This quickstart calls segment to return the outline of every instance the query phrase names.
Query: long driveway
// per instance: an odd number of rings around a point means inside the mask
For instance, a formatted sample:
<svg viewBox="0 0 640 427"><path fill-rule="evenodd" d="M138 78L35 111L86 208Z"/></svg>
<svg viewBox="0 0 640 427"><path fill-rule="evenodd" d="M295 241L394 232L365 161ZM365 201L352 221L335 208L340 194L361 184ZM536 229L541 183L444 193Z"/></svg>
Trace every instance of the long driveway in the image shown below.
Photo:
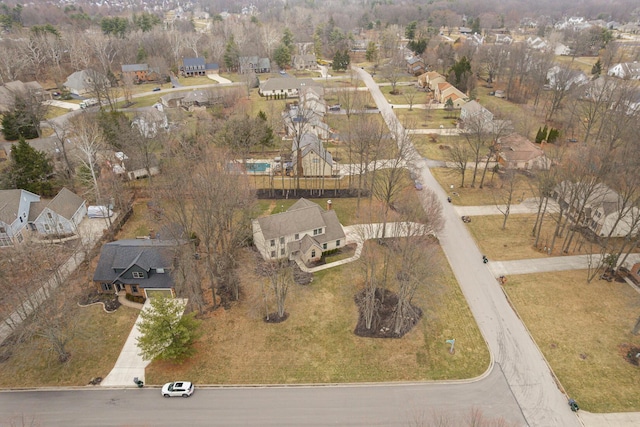
<svg viewBox="0 0 640 427"><path fill-rule="evenodd" d="M413 162L422 177L422 182L437 194L443 202L443 214L446 220L444 229L439 236L439 240L482 333L486 340L495 361L501 365L506 379L517 401L528 424L532 426L579 426L580 422L568 407L566 396L560 391L550 368L523 324L507 302L502 290L487 265L482 263L480 251L452 205L446 202L447 195L434 178L424 161ZM396 134L402 134L404 130L387 101L370 75L360 68L356 68L360 78L364 81L390 129L397 129Z"/></svg>

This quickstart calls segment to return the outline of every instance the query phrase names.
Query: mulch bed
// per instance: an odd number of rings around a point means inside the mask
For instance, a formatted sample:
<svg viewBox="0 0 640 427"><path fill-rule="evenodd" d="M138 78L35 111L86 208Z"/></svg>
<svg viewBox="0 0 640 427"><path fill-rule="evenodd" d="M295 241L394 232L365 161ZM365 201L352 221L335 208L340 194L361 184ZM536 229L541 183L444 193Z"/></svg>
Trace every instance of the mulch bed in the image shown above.
<svg viewBox="0 0 640 427"><path fill-rule="evenodd" d="M117 295L111 294L102 294L97 292L94 288L80 297L79 302L80 305L85 306L99 302L103 304L106 311L112 312L118 309L121 305L118 299Z"/></svg>
<svg viewBox="0 0 640 427"><path fill-rule="evenodd" d="M411 318L407 319L403 327L397 335L394 331L394 318L395 310L398 300L397 295L389 290L377 288L375 293L376 305L376 311L374 314L372 324L370 329L366 329L366 324L363 307L364 307L364 290L357 293L354 298L355 302L358 307L359 313L358 321L354 332L357 336L375 338L400 338L410 331L418 322L421 318L423 313L422 309L414 305L410 305L413 314Z"/></svg>
<svg viewBox="0 0 640 427"><path fill-rule="evenodd" d="M632 346L628 344L621 344L619 348L622 355L625 360L629 363L635 366L640 366L640 347L636 346Z"/></svg>

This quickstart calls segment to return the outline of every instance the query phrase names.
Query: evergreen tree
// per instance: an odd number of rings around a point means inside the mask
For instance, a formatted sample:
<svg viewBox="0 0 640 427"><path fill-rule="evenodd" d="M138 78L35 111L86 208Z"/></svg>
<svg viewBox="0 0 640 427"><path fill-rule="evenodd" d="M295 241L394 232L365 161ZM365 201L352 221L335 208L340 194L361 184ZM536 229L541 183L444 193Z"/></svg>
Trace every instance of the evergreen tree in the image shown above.
<svg viewBox="0 0 640 427"><path fill-rule="evenodd" d="M180 363L195 353L193 345L200 335L198 330L200 322L196 320L193 313L182 315L184 308L183 304L177 300L162 297L152 299L150 310L141 312L140 316L142 320L139 325L141 335L136 341L143 357L148 360L156 358L160 360L166 360Z"/></svg>
<svg viewBox="0 0 640 427"><path fill-rule="evenodd" d="M405 37L410 40L414 40L415 36L416 36L417 22L413 21L409 23L405 29Z"/></svg>
<svg viewBox="0 0 640 427"><path fill-rule="evenodd" d="M13 188L23 189L42 196L51 196L53 187L50 178L53 172L53 167L49 159L45 153L37 150L32 147L21 137L17 144L13 144L11 150L11 162L8 170L9 178L8 180Z"/></svg>
<svg viewBox="0 0 640 427"><path fill-rule="evenodd" d="M591 70L591 74L599 77L602 71L602 65L600 59L598 59L596 63L593 66Z"/></svg>
<svg viewBox="0 0 640 427"><path fill-rule="evenodd" d="M559 130L554 128L551 128L549 131L547 138L547 142L549 143L553 143L559 138L560 134Z"/></svg>
<svg viewBox="0 0 640 427"><path fill-rule="evenodd" d="M291 52L293 48L294 38L293 34L289 28L288 27L284 29L283 37L282 37L281 41Z"/></svg>
<svg viewBox="0 0 640 427"><path fill-rule="evenodd" d="M366 52L365 55L365 59L369 62L374 62L377 60L378 54L378 49L375 42L371 41L370 41L367 46Z"/></svg>
<svg viewBox="0 0 640 427"><path fill-rule="evenodd" d="M334 56L332 65L332 69L335 71L345 70L349 67L350 63L350 57L347 49L343 50L338 50Z"/></svg>
<svg viewBox="0 0 640 427"><path fill-rule="evenodd" d="M428 41L424 38L420 38L417 40L412 40L407 43L407 48L408 48L417 56L422 55L426 49Z"/></svg>
<svg viewBox="0 0 640 427"><path fill-rule="evenodd" d="M2 131L7 141L14 141L21 137L28 139L33 139L38 137L40 118L36 117L39 109L29 109L26 103L34 100L26 101L16 96L13 110L8 112L3 115L2 124L3 128Z"/></svg>
<svg viewBox="0 0 640 427"><path fill-rule="evenodd" d="M229 39L225 48L224 58L224 62L226 67L228 71L237 69L240 55L239 49L232 34Z"/></svg>
<svg viewBox="0 0 640 427"><path fill-rule="evenodd" d="M282 70L291 63L291 52L285 43L281 43L276 49L273 55L276 63Z"/></svg>

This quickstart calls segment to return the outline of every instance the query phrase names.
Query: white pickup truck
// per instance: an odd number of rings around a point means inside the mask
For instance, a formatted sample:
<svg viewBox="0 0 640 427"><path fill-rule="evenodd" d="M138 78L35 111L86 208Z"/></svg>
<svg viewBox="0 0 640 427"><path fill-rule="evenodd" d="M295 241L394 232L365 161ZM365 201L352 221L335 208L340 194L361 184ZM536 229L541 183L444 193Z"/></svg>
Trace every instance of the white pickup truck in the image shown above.
<svg viewBox="0 0 640 427"><path fill-rule="evenodd" d="M80 103L80 107L81 109L85 109L99 104L99 101L95 98L91 98L85 100Z"/></svg>

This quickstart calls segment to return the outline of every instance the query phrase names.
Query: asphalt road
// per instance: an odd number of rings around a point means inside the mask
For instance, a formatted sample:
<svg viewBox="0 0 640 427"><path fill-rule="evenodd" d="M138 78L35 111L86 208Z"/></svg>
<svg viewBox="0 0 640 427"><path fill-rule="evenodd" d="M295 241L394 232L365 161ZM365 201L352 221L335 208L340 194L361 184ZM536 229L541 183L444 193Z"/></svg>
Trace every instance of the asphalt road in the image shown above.
<svg viewBox="0 0 640 427"><path fill-rule="evenodd" d="M488 376L479 381L442 384L396 384L374 385L269 387L221 388L197 388L191 398L162 398L158 388L105 389L99 388L79 390L7 392L0 392L0 425L13 418L25 416L27 420L36 419L43 427L58 426L156 426L177 425L200 426L419 426L434 425L438 416L446 417L451 422L441 425L454 426L465 425L471 411L475 409L490 419L502 418L510 425L524 426L524 419L500 370L497 366Z"/></svg>
<svg viewBox="0 0 640 427"><path fill-rule="evenodd" d="M422 178L421 182L437 194L443 203L443 214L446 220L444 229L439 236L440 242L480 329L486 340L493 355L495 362L501 365L508 383L529 425L534 426L580 426L579 420L569 409L566 396L559 390L551 370L523 324L509 305L500 286L486 264L483 264L480 253L475 242L452 205L446 202L447 194L433 177L424 160L414 163ZM368 88L390 129L395 126L400 130L395 134L402 134L403 128L371 76L362 69L356 68L357 72Z"/></svg>

